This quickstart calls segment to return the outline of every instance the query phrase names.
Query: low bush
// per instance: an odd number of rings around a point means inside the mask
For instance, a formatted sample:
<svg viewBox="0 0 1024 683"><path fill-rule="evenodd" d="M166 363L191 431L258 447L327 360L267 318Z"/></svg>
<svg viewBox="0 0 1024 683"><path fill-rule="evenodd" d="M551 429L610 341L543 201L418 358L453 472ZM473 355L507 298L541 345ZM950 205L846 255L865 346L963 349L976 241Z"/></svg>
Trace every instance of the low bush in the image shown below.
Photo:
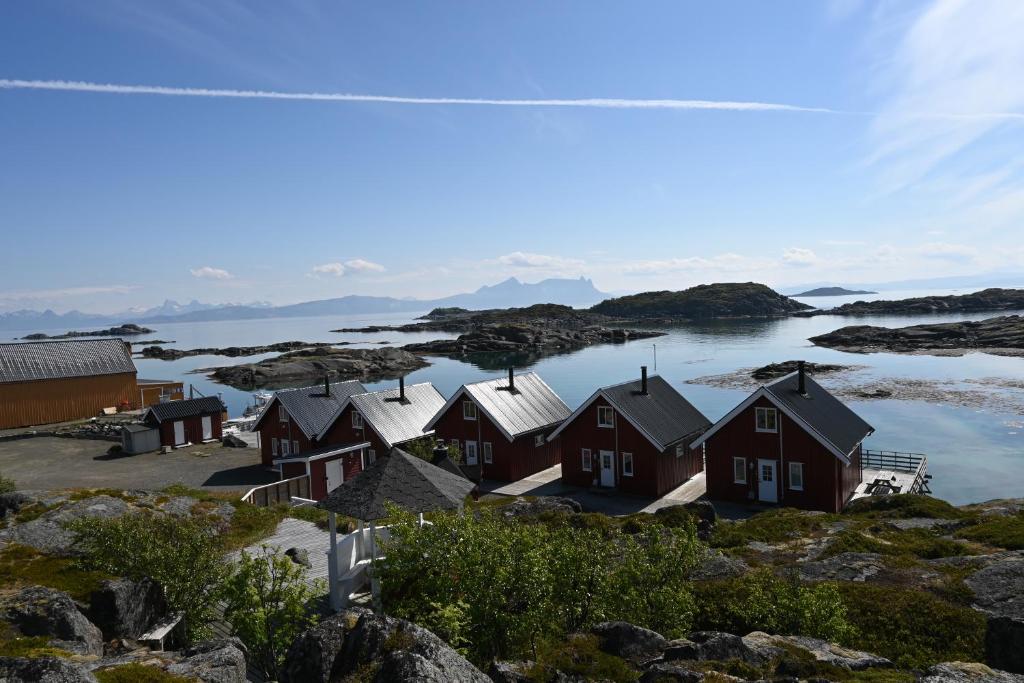
<svg viewBox="0 0 1024 683"><path fill-rule="evenodd" d="M17 485L13 480L2 475L0 475L0 494L10 493L17 490Z"/></svg>
<svg viewBox="0 0 1024 683"><path fill-rule="evenodd" d="M43 657L69 657L71 653L55 647L50 646L50 639L45 636L23 636L16 632L8 624L0 624L0 657L38 658Z"/></svg>
<svg viewBox="0 0 1024 683"><path fill-rule="evenodd" d="M896 495L892 496L880 496L860 498L850 503L843 511L843 516L855 516L865 518L920 518L943 519L963 519L971 514L954 506L944 500L925 495Z"/></svg>
<svg viewBox="0 0 1024 683"><path fill-rule="evenodd" d="M598 639L593 635L576 634L561 642L548 642L539 648L535 662L525 673L530 680L545 683L551 679L552 672L559 671L571 680L577 677L583 680L608 681L614 683L633 683L639 679L639 673L628 666L624 660L602 652L598 646Z"/></svg>
<svg viewBox="0 0 1024 683"><path fill-rule="evenodd" d="M836 515L812 514L789 508L762 512L746 520L734 522L721 522L716 525L711 536L710 543L713 547L726 548L743 546L752 541L768 543L779 543L808 535L824 527L824 525L837 519Z"/></svg>
<svg viewBox="0 0 1024 683"><path fill-rule="evenodd" d="M818 559L823 559L847 552L874 553L891 556L910 556L922 559L933 559L970 554L970 550L965 544L939 537L932 531L925 529L898 530L894 529L872 529L870 533L849 529L837 533Z"/></svg>
<svg viewBox="0 0 1024 683"><path fill-rule="evenodd" d="M171 674L155 666L149 666L137 663L130 663L94 672L98 683L191 683L193 679Z"/></svg>
<svg viewBox="0 0 1024 683"><path fill-rule="evenodd" d="M0 551L0 588L14 588L35 585L45 586L68 593L73 599L86 601L91 593L99 587L102 580L112 577L108 573L81 568L74 560L46 555L30 547L17 544L9 544Z"/></svg>
<svg viewBox="0 0 1024 683"><path fill-rule="evenodd" d="M1017 550L1024 549L1024 512L1009 516L992 516L977 524L960 529L956 535L961 538L1009 550Z"/></svg>

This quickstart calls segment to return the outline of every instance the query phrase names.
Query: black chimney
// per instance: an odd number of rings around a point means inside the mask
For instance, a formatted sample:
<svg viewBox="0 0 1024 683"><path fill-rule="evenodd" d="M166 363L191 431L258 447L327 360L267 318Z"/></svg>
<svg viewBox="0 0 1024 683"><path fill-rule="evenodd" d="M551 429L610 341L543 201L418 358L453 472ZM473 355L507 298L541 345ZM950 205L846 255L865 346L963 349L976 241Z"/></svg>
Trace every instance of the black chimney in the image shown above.
<svg viewBox="0 0 1024 683"><path fill-rule="evenodd" d="M324 380L324 396L330 396L330 390L329 373L325 373Z"/></svg>
<svg viewBox="0 0 1024 683"><path fill-rule="evenodd" d="M435 464L448 457L449 455L447 448L438 444L433 450L432 455L432 462Z"/></svg>
<svg viewBox="0 0 1024 683"><path fill-rule="evenodd" d="M798 393L802 395L806 395L805 366L805 361L801 360L797 362L798 382Z"/></svg>
<svg viewBox="0 0 1024 683"><path fill-rule="evenodd" d="M514 377L514 368L509 366L508 371L508 390L511 392L515 392Z"/></svg>
<svg viewBox="0 0 1024 683"><path fill-rule="evenodd" d="M641 384L640 395L648 395L648 380L647 371L648 369L646 365L641 366Z"/></svg>
<svg viewBox="0 0 1024 683"><path fill-rule="evenodd" d="M404 403L406 399L405 393L405 389L404 376L399 378L399 400Z"/></svg>

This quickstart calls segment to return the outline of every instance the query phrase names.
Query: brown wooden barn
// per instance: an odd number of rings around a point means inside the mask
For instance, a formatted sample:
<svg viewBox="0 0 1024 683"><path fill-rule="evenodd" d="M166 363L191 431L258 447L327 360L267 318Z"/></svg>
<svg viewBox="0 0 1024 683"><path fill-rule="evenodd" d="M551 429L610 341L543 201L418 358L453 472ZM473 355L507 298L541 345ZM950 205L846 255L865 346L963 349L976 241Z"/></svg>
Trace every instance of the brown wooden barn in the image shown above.
<svg viewBox="0 0 1024 683"><path fill-rule="evenodd" d="M425 426L426 431L433 430L438 441L458 443L462 454L462 462L477 478L503 481L515 481L557 464L560 460L559 443L548 441L547 437L571 412L564 402L537 374L532 372L516 375L510 370L507 378L489 380L463 385Z"/></svg>
<svg viewBox="0 0 1024 683"><path fill-rule="evenodd" d="M145 408L159 403L184 399L184 386L182 382L170 380L146 379L137 379L137 394L134 408Z"/></svg>
<svg viewBox="0 0 1024 683"><path fill-rule="evenodd" d="M184 445L218 441L222 438L222 424L225 408L220 398L215 396L164 402L151 406L144 415L142 422L160 431L160 446L180 447Z"/></svg>
<svg viewBox="0 0 1024 683"><path fill-rule="evenodd" d="M712 425L710 421L659 375L648 376L644 367L640 379L598 389L549 437L561 443L563 482L575 486L613 488L637 495L661 497L703 470L702 457L690 448L691 442Z"/></svg>
<svg viewBox="0 0 1024 683"><path fill-rule="evenodd" d="M324 443L367 442L367 462L372 463L377 455L389 452L393 448L433 434L425 430L425 426L445 404L445 399L430 382L406 386L401 379L398 388L352 395L346 400L338 416L325 431Z"/></svg>
<svg viewBox="0 0 1024 683"><path fill-rule="evenodd" d="M68 421L97 416L104 408L132 407L138 401L136 371L128 346L118 339L80 340L79 339L0 344L0 428L12 428Z"/></svg>
<svg viewBox="0 0 1024 683"><path fill-rule="evenodd" d="M874 429L806 374L801 363L799 370L761 387L724 417L694 443L694 448L704 448L707 470L707 495L713 500L767 503L810 510L839 512L861 482L861 443Z"/></svg>

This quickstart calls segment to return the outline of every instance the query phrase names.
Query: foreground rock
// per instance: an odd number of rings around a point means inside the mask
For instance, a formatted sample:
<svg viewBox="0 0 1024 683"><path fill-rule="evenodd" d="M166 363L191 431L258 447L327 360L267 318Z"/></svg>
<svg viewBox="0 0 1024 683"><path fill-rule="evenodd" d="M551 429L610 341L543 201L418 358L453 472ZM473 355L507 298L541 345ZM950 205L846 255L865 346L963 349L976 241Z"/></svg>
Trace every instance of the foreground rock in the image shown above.
<svg viewBox="0 0 1024 683"><path fill-rule="evenodd" d="M168 609L164 593L160 585L150 579L135 581L125 578L102 581L100 588L92 593L87 616L102 632L104 638L109 641L116 638L137 640L168 614Z"/></svg>
<svg viewBox="0 0 1024 683"><path fill-rule="evenodd" d="M24 636L44 636L50 639L52 646L85 655L103 655L103 636L99 628L92 624L78 609L74 601L65 593L47 588L34 586L7 597L0 604L0 618Z"/></svg>
<svg viewBox="0 0 1024 683"><path fill-rule="evenodd" d="M204 683L244 683L247 679L246 650L240 641L235 638L207 641L188 648L181 653L185 658L167 667L167 672L184 678L198 680Z"/></svg>
<svg viewBox="0 0 1024 683"><path fill-rule="evenodd" d="M378 349L353 349L319 348L291 352L255 363L250 363L212 369L211 376L215 380L236 388L248 388L268 386L284 386L297 383L321 381L326 373L339 380L356 379L367 380L392 379L428 365L426 361L408 351L391 347Z"/></svg>
<svg viewBox="0 0 1024 683"><path fill-rule="evenodd" d="M280 353L315 348L327 348L337 346L346 345L348 342L337 342L333 343L317 342L288 341L266 345L239 347L181 349L170 349L159 346L148 346L141 349L139 353L142 357L164 360L175 360L185 357L204 355L211 355L231 357L241 357L276 352Z"/></svg>
<svg viewBox="0 0 1024 683"><path fill-rule="evenodd" d="M1024 676L995 670L983 664L978 663L948 662L936 665L930 668L922 679L920 683L1024 683Z"/></svg>
<svg viewBox="0 0 1024 683"><path fill-rule="evenodd" d="M44 333L36 333L25 336L21 339L28 340L46 340L65 339L81 337L116 337L133 336L153 333L155 330L133 324L126 323L121 325L101 330L87 331L71 331L58 335L48 335Z"/></svg>
<svg viewBox="0 0 1024 683"><path fill-rule="evenodd" d="M97 683L95 676L80 665L71 662L65 659L56 657L34 658L14 658L0 657L0 680L4 683Z"/></svg>
<svg viewBox="0 0 1024 683"><path fill-rule="evenodd" d="M599 647L605 652L624 659L635 661L642 661L652 659L665 651L670 644L663 636L654 631L624 622L606 622L595 625L590 631L599 638Z"/></svg>
<svg viewBox="0 0 1024 683"><path fill-rule="evenodd" d="M845 327L829 333L809 338L817 345L848 352L865 353L884 351L903 353L925 352L946 355L961 355L970 351L978 351L1013 355L1024 354L1024 316L1015 315L991 318L983 320L910 326L902 328L889 328L863 325Z"/></svg>
<svg viewBox="0 0 1024 683"><path fill-rule="evenodd" d="M859 301L843 305L833 309L808 311L796 315L821 315L919 314L940 313L1024 310L1024 289L989 288L978 292L963 295L931 296L897 300Z"/></svg>
<svg viewBox="0 0 1024 683"><path fill-rule="evenodd" d="M25 545L46 553L63 556L68 556L76 554L74 547L75 535L64 526L69 522L83 518L115 518L128 512L128 504L122 499L104 495L100 495L65 504L58 508L47 512L35 519L0 530L0 539Z"/></svg>
<svg viewBox="0 0 1024 683"><path fill-rule="evenodd" d="M986 659L992 666L1012 672L1024 673L1024 556L1016 554L989 564L968 577L965 582L975 595L975 607L987 615L987 628L985 641Z"/></svg>

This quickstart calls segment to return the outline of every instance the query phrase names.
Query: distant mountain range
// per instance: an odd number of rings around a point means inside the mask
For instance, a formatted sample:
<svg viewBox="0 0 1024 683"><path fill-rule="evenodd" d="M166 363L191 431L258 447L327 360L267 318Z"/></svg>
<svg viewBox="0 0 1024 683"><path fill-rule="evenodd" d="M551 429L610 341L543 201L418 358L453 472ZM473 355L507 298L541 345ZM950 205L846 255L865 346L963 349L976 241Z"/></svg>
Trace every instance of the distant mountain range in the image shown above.
<svg viewBox="0 0 1024 683"><path fill-rule="evenodd" d="M1000 287L1007 288L1024 287L1024 273L1006 272L992 272L977 275L949 276L866 283L853 283L816 282L793 286L785 292L788 296L801 296L803 291L829 287L839 287L849 289L869 290L882 293L894 290L915 290Z"/></svg>
<svg viewBox="0 0 1024 683"><path fill-rule="evenodd" d="M243 304L207 304L196 301L182 304L169 300L154 308L127 311L109 315L88 314L75 311L59 314L49 310L43 312L23 310L0 315L0 329L39 330L66 328L70 330L82 325L129 323L190 322L274 318L308 317L332 315L371 314L427 311L439 307L459 307L472 310L529 306L540 303L554 303L577 307L588 307L608 298L608 294L597 290L590 279L548 279L535 283L524 283L513 277L495 285L482 287L475 291L436 299L405 299L356 295L278 306L263 303Z"/></svg>
<svg viewBox="0 0 1024 683"><path fill-rule="evenodd" d="M866 290L853 290L840 287L821 287L791 295L794 297L821 297L842 296L853 295L876 294L877 292Z"/></svg>

